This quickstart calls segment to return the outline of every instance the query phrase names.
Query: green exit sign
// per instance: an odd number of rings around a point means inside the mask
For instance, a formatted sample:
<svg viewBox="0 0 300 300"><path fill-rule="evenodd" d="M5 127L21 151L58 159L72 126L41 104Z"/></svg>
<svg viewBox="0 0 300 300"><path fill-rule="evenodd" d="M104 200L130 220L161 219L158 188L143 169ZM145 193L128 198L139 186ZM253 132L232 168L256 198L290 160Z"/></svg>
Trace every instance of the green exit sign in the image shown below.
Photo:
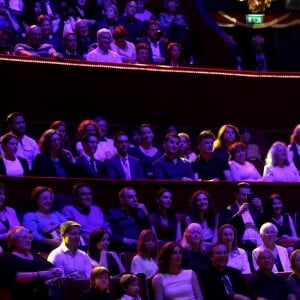
<svg viewBox="0 0 300 300"><path fill-rule="evenodd" d="M246 16L246 20L247 24L262 24L263 22L264 15L262 14L247 14Z"/></svg>

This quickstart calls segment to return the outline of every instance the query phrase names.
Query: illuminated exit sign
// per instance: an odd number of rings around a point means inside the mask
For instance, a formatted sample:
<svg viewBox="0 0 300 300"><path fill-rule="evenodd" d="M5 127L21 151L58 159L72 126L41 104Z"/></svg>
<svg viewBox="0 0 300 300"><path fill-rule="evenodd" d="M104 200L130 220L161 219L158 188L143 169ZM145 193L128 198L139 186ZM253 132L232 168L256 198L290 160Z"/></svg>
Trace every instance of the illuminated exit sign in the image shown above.
<svg viewBox="0 0 300 300"><path fill-rule="evenodd" d="M246 16L246 20L247 24L262 24L263 22L264 14L247 14Z"/></svg>

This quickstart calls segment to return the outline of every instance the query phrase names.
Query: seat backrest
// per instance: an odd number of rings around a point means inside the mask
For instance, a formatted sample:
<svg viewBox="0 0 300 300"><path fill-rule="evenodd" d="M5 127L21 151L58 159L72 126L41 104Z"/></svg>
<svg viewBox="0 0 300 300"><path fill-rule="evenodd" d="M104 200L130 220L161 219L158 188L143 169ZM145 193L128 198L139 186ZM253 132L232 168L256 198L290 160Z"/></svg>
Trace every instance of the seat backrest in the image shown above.
<svg viewBox="0 0 300 300"><path fill-rule="evenodd" d="M90 280L88 279L79 279L81 280L70 278L66 278L61 281L62 296L62 300L79 300L80 295L84 290L88 289L90 284Z"/></svg>
<svg viewBox="0 0 300 300"><path fill-rule="evenodd" d="M131 262L133 258L136 254L136 252L121 252L119 255L122 263L125 268L126 272L131 272Z"/></svg>

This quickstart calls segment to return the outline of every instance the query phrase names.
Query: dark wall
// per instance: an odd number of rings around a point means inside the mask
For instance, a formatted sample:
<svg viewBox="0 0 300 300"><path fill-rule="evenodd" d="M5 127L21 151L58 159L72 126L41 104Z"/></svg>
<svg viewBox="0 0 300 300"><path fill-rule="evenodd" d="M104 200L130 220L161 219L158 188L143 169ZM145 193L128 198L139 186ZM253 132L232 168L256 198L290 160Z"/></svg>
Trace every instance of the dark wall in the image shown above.
<svg viewBox="0 0 300 300"><path fill-rule="evenodd" d="M141 122L148 121L154 124L172 124L193 126L200 129L204 127L217 127L225 123L246 124L253 127L270 128L292 128L299 120L298 109L291 109L299 99L299 85L300 73L286 75L282 73L272 77L272 73L262 74L247 72L230 72L214 69L207 71L202 69L176 70L164 67L147 68L124 66L120 67L104 65L86 64L81 65L61 63L24 60L5 60L0 58L0 66L2 74L2 95L9 95L1 99L1 118L5 118L8 113L16 110L23 111L30 120L47 121L60 118L72 121L76 121L99 114L107 116L112 124L137 124Z"/></svg>

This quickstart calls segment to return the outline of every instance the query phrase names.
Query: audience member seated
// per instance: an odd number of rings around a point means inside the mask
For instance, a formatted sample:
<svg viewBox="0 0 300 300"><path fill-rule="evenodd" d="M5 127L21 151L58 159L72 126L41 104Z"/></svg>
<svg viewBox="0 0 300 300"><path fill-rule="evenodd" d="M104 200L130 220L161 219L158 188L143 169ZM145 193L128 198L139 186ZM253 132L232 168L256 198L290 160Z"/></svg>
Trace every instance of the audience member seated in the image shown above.
<svg viewBox="0 0 300 300"><path fill-rule="evenodd" d="M136 7L137 5L135 1L127 0L125 6L124 13L120 18L120 24L124 26L128 32L128 36L127 40L135 44L137 43L137 38L143 36L145 30L145 26L143 22L139 20L135 17L136 11Z"/></svg>
<svg viewBox="0 0 300 300"><path fill-rule="evenodd" d="M110 250L110 243L111 233L107 229L103 228L96 228L90 233L88 246L87 251L89 258L93 267L99 266L103 266L107 268L112 276L118 276L126 271L124 267L118 254L114 251Z"/></svg>
<svg viewBox="0 0 300 300"><path fill-rule="evenodd" d="M236 142L240 142L240 136L238 128L235 125L231 124L224 124L219 128L217 136L213 144L213 151L215 155L221 159L228 161L230 153L229 152L229 148L232 144Z"/></svg>
<svg viewBox="0 0 300 300"><path fill-rule="evenodd" d="M136 3L136 11L135 15L136 19L137 19L143 22L147 22L148 20L156 18L155 17L155 16L148 8L147 10L148 5L147 4L147 0L137 0Z"/></svg>
<svg viewBox="0 0 300 300"><path fill-rule="evenodd" d="M240 127L239 130L241 142L246 146L246 150L247 156L246 154L246 159L255 165L259 172L261 174L263 170L264 163L262 159L261 150L258 144L255 144L252 140L252 133L249 127Z"/></svg>
<svg viewBox="0 0 300 300"><path fill-rule="evenodd" d="M286 212L285 207L284 200L279 193L272 193L269 198L265 205L266 211L268 215L268 221L272 223L277 227L278 231L277 239L276 243L287 248L290 255L296 242L300 240L297 234L295 224L290 214L291 213Z"/></svg>
<svg viewBox="0 0 300 300"><path fill-rule="evenodd" d="M231 170L231 174L232 180L237 181L256 181L261 180L262 176L257 169L254 164L253 164L249 161L247 161L246 146L241 142L235 142L229 147L229 151L230 155L229 158L229 162L228 162Z"/></svg>
<svg viewBox="0 0 300 300"><path fill-rule="evenodd" d="M149 278L156 274L158 268L157 261L157 257L159 246L157 238L154 232L150 229L145 229L141 231L138 239L137 248L138 252L132 259L130 267L130 271L135 274L141 273L146 275L145 276Z"/></svg>
<svg viewBox="0 0 300 300"><path fill-rule="evenodd" d="M299 171L300 169L300 124L297 124L294 128L292 133L290 136L290 140L288 146L288 152L289 160L294 163L294 164Z"/></svg>
<svg viewBox="0 0 300 300"><path fill-rule="evenodd" d="M150 20L146 22L146 36L140 37L137 40L136 44L140 43L144 43L148 45L149 46L150 54L149 61L153 64L164 64L166 63L167 51L167 45L168 41L169 40L165 41L167 39L161 29L160 22L156 19L150 19Z"/></svg>
<svg viewBox="0 0 300 300"><path fill-rule="evenodd" d="M191 197L188 205L185 220L185 226L191 223L197 223L201 225L204 245L209 248L211 244L217 240L217 229L219 225L219 213L216 213L211 195L205 190L199 189L194 192Z"/></svg>
<svg viewBox="0 0 300 300"><path fill-rule="evenodd" d="M153 169L152 164L156 159L160 157L164 154L163 150L155 146L154 141L155 134L150 123L144 123L139 126L139 133L141 140L140 145L133 147L129 148L129 154L139 159L143 170L143 177L147 179L153 179Z"/></svg>
<svg viewBox="0 0 300 300"><path fill-rule="evenodd" d="M178 135L180 139L179 147L178 152L180 155L180 156L185 158L189 161L192 162L196 157L196 153L192 151L191 146L191 139L189 135L185 132L179 132Z"/></svg>
<svg viewBox="0 0 300 300"><path fill-rule="evenodd" d="M290 261L292 272L288 277L287 280L292 292L295 296L297 300L300 299L300 284L299 280L300 276L300 251L299 249L295 249L290 255Z"/></svg>
<svg viewBox="0 0 300 300"><path fill-rule="evenodd" d="M139 146L141 143L141 138L139 130L139 126L137 126L133 125L128 131L128 135L130 144L130 147L133 148Z"/></svg>
<svg viewBox="0 0 300 300"><path fill-rule="evenodd" d="M106 28L102 28L97 31L97 47L94 49L88 52L87 57L86 55L86 60L92 62L113 63L122 63L122 61L121 57L117 52L113 51L109 48L113 38L110 30Z"/></svg>
<svg viewBox="0 0 300 300"><path fill-rule="evenodd" d="M11 32L15 35L15 39L17 40L21 39L22 29L22 27L19 21L18 22L19 19L14 13L11 7L12 3L13 2L1 0L0 3L0 30L7 30Z"/></svg>
<svg viewBox="0 0 300 300"><path fill-rule="evenodd" d="M77 37L76 33L72 31L67 31L63 36L63 45L64 49L62 52L64 59L77 60L82 60L84 59L82 55L78 53L78 46Z"/></svg>
<svg viewBox="0 0 300 300"><path fill-rule="evenodd" d="M197 147L198 155L192 163L193 170L194 174L194 179L199 180L219 181L220 180L231 180L231 173L229 165L227 160L222 159L215 155L213 151L213 144L215 140L215 136L212 131L208 130L204 130L199 133L197 140Z"/></svg>
<svg viewBox="0 0 300 300"><path fill-rule="evenodd" d="M201 300L205 299L202 294L203 286L202 281L200 285L196 274L192 269L183 269L182 264L182 248L180 244L175 242L170 241L170 242L165 243L159 251L158 256L158 272L152 279L152 285L154 292L154 298L157 300L169 299L167 300L183 298L184 299L192 299Z"/></svg>
<svg viewBox="0 0 300 300"><path fill-rule="evenodd" d="M120 278L120 285L123 292L123 296L119 299L122 300L134 299L137 300L142 300L141 296L140 295L140 284L139 279L136 274L124 273L126 274L122 274Z"/></svg>
<svg viewBox="0 0 300 300"><path fill-rule="evenodd" d="M181 44L176 42L169 42L167 46L167 54L166 65L168 65L173 67L188 66L188 64L183 56L183 50Z"/></svg>
<svg viewBox="0 0 300 300"><path fill-rule="evenodd" d="M80 247L85 250L89 241L89 236L94 229L103 227L110 231L109 225L105 218L104 214L102 210L99 206L95 204L93 200L95 196L92 188L89 183L79 182L73 186L72 192L74 200L72 204L67 205L63 208L62 213L68 220L74 221L80 224L81 241Z"/></svg>
<svg viewBox="0 0 300 300"><path fill-rule="evenodd" d="M156 236L159 242L160 248L166 241L180 241L182 237L181 228L181 221L178 216L175 208L173 204L172 193L170 189L162 188L157 191L155 201L151 210L149 217L152 229Z"/></svg>
<svg viewBox="0 0 300 300"><path fill-rule="evenodd" d="M151 64L150 59L151 56L150 51L150 47L145 43L137 43L136 46L136 64L145 64L143 65Z"/></svg>
<svg viewBox="0 0 300 300"><path fill-rule="evenodd" d="M199 273L199 280L203 293L205 300L210 300L221 299L228 300L232 299L247 300L251 299L249 291L247 288L246 282L241 271L235 268L228 266L228 262L229 254L226 244L214 243L211 248L209 254L210 263L206 266L201 269Z"/></svg>
<svg viewBox="0 0 300 300"><path fill-rule="evenodd" d="M129 154L130 145L129 144L129 139L128 134L124 131L117 131L114 136L114 145L117 150L117 154L110 158L105 160L107 178L114 179L132 180L143 179L143 170L139 159Z"/></svg>
<svg viewBox="0 0 300 300"><path fill-rule="evenodd" d="M26 35L27 39L26 43L20 43L16 44L14 50L14 54L18 56L23 56L33 58L46 58L51 57L57 59L63 59L63 55L61 53L57 52L53 45L47 43L43 43L42 40L42 34L41 29L39 26L35 25L31 25L27 31Z"/></svg>
<svg viewBox="0 0 300 300"><path fill-rule="evenodd" d="M273 252L269 249L260 249L257 254L257 259L258 269L253 273L249 277L247 283L253 299L262 299L287 300L291 300L296 299L291 288L288 283L286 278L275 273L274 272L275 258L274 260Z"/></svg>
<svg viewBox="0 0 300 300"><path fill-rule="evenodd" d="M1 254L0 258L1 262L0 263L1 267L0 278L2 286L10 289L11 293L11 299L16 300L29 299L34 300L49 299L49 287L46 282L50 280L53 281L62 276L62 270L58 267L56 267L40 255L31 251L32 236L28 229L22 226L15 226L8 231L7 238L7 242L11 251Z"/></svg>
<svg viewBox="0 0 300 300"><path fill-rule="evenodd" d="M75 21L74 28L75 29L71 28L63 33L65 33L69 31L73 31L76 33L77 39L77 46L78 54L84 58L82 59L86 59L88 53L92 48L93 50L93 46L96 42L96 37L92 31L88 22L86 19L79 19Z"/></svg>
<svg viewBox="0 0 300 300"><path fill-rule="evenodd" d="M120 205L107 211L106 217L108 222L110 223L110 227L112 232L112 236L111 245L113 250L119 254L122 252L137 252L137 244L139 235L142 230L151 228L147 210L143 204L138 202L136 191L133 187L126 186L122 188L119 192L119 201Z"/></svg>
<svg viewBox="0 0 300 300"><path fill-rule="evenodd" d="M63 276L78 279L90 278L92 267L88 255L83 251L79 249L81 233L80 230L80 224L73 221L66 221L60 225L60 232L62 236L62 243L56 248L51 251L48 256L47 260L55 266L60 268L63 272Z"/></svg>
<svg viewBox="0 0 300 300"><path fill-rule="evenodd" d="M270 182L300 182L300 177L299 172L293 162L289 160L288 149L285 143L280 141L276 141L270 147L266 156L264 169L263 172L263 180Z"/></svg>
<svg viewBox="0 0 300 300"><path fill-rule="evenodd" d="M1 142L2 154L0 157L0 175L11 176L25 176L30 174L29 166L27 161L24 157L18 156L18 142L19 144L18 138L15 134L11 133L7 133L1 137Z"/></svg>
<svg viewBox="0 0 300 300"><path fill-rule="evenodd" d="M106 267L102 266L97 266L92 269L90 277L90 287L82 292L79 297L80 300L110 300L111 298L110 299L109 285L111 276L109 271Z"/></svg>
<svg viewBox="0 0 300 300"><path fill-rule="evenodd" d="M120 25L119 25L114 28L114 29L112 33L113 37L113 40L110 45L111 50L112 50L118 53L121 57L123 63L134 63L136 60L136 53L135 44L131 42L127 41L127 31L124 26Z"/></svg>
<svg viewBox="0 0 300 300"><path fill-rule="evenodd" d="M229 205L225 208L220 210L220 225L227 223L229 223L235 227L237 231L237 238L239 246L247 251L249 258L249 253L255 248L263 244L259 231L259 229L266 219L266 216L263 208L261 199L256 195L253 196L251 200L248 195L252 193L251 185L246 182L241 182L237 184L235 192L235 202Z"/></svg>
<svg viewBox="0 0 300 300"><path fill-rule="evenodd" d="M95 157L101 161L103 161L106 159L110 158L116 154L117 150L115 146L114 147L114 142L112 138L108 137L109 124L106 118L98 115L93 119L98 125L100 129L100 139L99 141L97 150L95 154Z"/></svg>
<svg viewBox="0 0 300 300"><path fill-rule="evenodd" d="M73 143L71 136L69 132L69 129L66 122L62 120L55 120L50 124L49 129L54 129L58 131L60 133L62 141L62 147L68 150L73 151L73 146L72 141Z"/></svg>
<svg viewBox="0 0 300 300"><path fill-rule="evenodd" d="M31 231L33 237L33 241L31 250L38 253L48 253L55 248L59 246L62 240L59 230L59 225L66 221L66 219L59 211L53 210L53 206L54 196L53 190L49 187L45 186L36 186L32 191L31 195L32 209L23 215L22 224L24 227Z"/></svg>
<svg viewBox="0 0 300 300"><path fill-rule="evenodd" d="M27 126L27 122L26 122L24 114L20 112L11 112L7 117L7 124L9 129L9 133L15 134L18 138L18 147L17 156L23 157L27 160L29 167L30 171L32 167L32 163L36 155L40 152L38 143L37 143L35 139L26 134ZM2 136L1 139L2 141Z"/></svg>
<svg viewBox="0 0 300 300"><path fill-rule="evenodd" d="M176 42L180 43L183 47L185 52L187 52L190 44L189 37L190 30L189 29L188 24L185 18L180 9L180 0L164 0L162 10L159 14L158 19L160 24L163 31L166 32L171 42Z"/></svg>
<svg viewBox="0 0 300 300"><path fill-rule="evenodd" d="M12 32L8 30L2 29L4 30L0 30L0 54L3 55L13 55L14 42L13 41L14 36Z"/></svg>
<svg viewBox="0 0 300 300"><path fill-rule="evenodd" d="M164 149L164 154L160 157L155 160L152 165L153 169L154 179L159 179L159 180L163 179L182 180L190 181L194 178L192 166L190 162L186 159L181 157L178 153L179 145L179 135L172 133L170 133L165 136L163 145Z"/></svg>
<svg viewBox="0 0 300 300"><path fill-rule="evenodd" d="M87 135L96 135L100 141L101 135L101 131L98 125L94 120L90 119L83 119L78 125L76 129L76 135L75 133L76 140L75 147L75 151L77 155L81 155L84 152L82 142L81 143L82 136ZM97 158L102 161L104 159L101 159Z"/></svg>
<svg viewBox="0 0 300 300"><path fill-rule="evenodd" d="M31 173L34 176L41 176L64 177L80 177L80 170L77 165L71 151L66 149L62 147L62 142L60 133L56 130L52 129L48 129L41 134L39 141L40 153L36 155L33 161Z"/></svg>
<svg viewBox="0 0 300 300"><path fill-rule="evenodd" d="M186 228L183 234L183 238L182 239L181 244L183 248L182 255L182 267L185 269L192 269L197 275L200 269L206 265L209 261L208 252L209 248L203 242L203 235L201 225L197 223L190 223Z"/></svg>
<svg viewBox="0 0 300 300"><path fill-rule="evenodd" d="M1 247L3 251L9 251L6 239L9 230L15 226L20 225L16 210L12 207L6 205L6 190L4 185L1 181L0 184L0 247Z"/></svg>
<svg viewBox="0 0 300 300"><path fill-rule="evenodd" d="M256 248L252 252L252 263L255 270L257 270L259 267L257 260L259 252L264 249L269 249L273 255L275 260L272 269L273 272L290 272L291 270L288 251L285 247L276 244L278 232L277 227L273 223L267 222L260 227L260 232L263 243L264 244Z"/></svg>
<svg viewBox="0 0 300 300"><path fill-rule="evenodd" d="M119 25L120 25L119 14L119 10L116 4L111 3L107 5L104 5L103 19L98 22L98 28L108 28L112 33L114 29Z"/></svg>
<svg viewBox="0 0 300 300"><path fill-rule="evenodd" d="M81 142L83 147L83 151L81 155L77 156L75 159L76 163L81 170L82 172L82 177L93 178L106 178L106 168L104 163L95 158L95 154L98 146L98 136L96 135L90 134L86 134L81 136Z"/></svg>
<svg viewBox="0 0 300 300"><path fill-rule="evenodd" d="M55 49L57 51L61 53L63 50L62 40L60 36L53 34L52 23L51 16L42 14L37 17L37 20L36 25L37 25L41 28L42 38L42 43L45 44L43 43L51 44Z"/></svg>
<svg viewBox="0 0 300 300"><path fill-rule="evenodd" d="M227 245L228 251L228 261L227 265L231 267L233 267L239 270L244 274L248 274L251 273L251 268L246 251L242 248L238 247L237 238L237 233L235 227L229 224L222 224L218 229L218 238L217 242L223 244Z"/></svg>

